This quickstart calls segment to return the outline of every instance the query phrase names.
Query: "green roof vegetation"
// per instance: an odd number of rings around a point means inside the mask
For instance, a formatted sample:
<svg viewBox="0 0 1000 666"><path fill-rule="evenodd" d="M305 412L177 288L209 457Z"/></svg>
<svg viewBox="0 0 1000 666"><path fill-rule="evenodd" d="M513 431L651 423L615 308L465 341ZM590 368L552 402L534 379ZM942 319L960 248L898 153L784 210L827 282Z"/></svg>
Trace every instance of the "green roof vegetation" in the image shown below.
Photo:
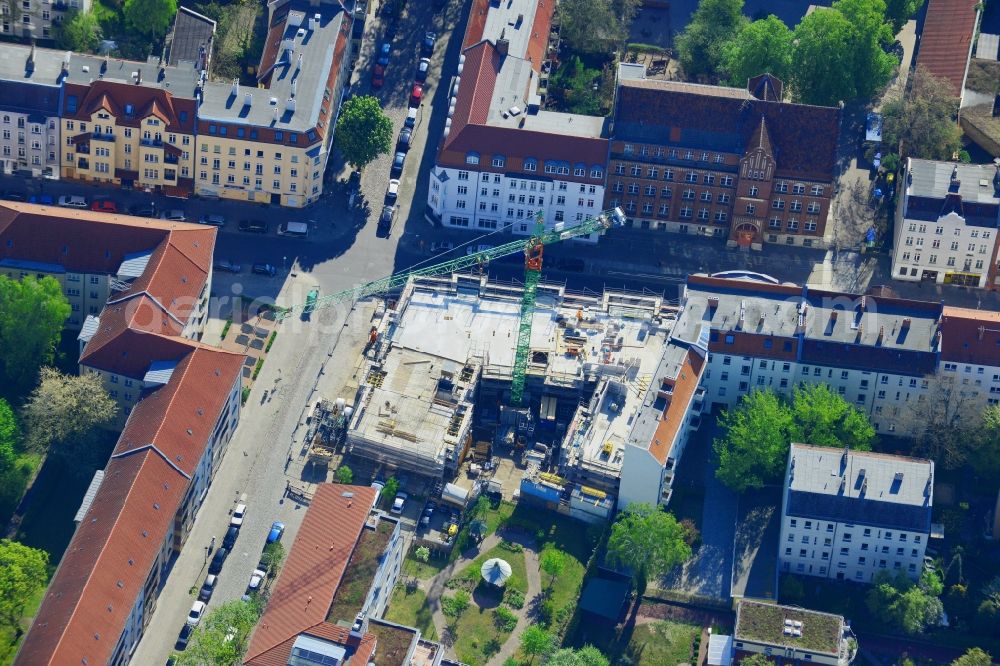
<svg viewBox="0 0 1000 666"><path fill-rule="evenodd" d="M326 618L328 622L335 623L341 621L351 624L362 607L370 589L381 559L395 527L395 522L381 519L374 529L367 527L363 530L335 594Z"/></svg>
<svg viewBox="0 0 1000 666"><path fill-rule="evenodd" d="M368 632L376 636L377 648L373 661L376 666L397 666L405 661L411 644L416 636L415 631L375 621L371 621L368 626Z"/></svg>
<svg viewBox="0 0 1000 666"><path fill-rule="evenodd" d="M839 653L843 620L840 616L797 608L742 600L739 605L734 639L738 641L744 640L809 651L835 654ZM785 620L802 622L801 636L793 636L785 633Z"/></svg>

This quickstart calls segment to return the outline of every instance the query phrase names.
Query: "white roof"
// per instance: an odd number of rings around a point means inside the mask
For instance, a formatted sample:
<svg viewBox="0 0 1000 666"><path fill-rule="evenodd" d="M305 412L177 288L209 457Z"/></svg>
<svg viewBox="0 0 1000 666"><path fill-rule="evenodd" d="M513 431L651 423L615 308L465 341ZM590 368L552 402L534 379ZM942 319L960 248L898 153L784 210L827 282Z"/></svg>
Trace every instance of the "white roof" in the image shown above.
<svg viewBox="0 0 1000 666"><path fill-rule="evenodd" d="M731 635L713 634L710 636L707 659L709 666L730 666L733 659L733 639Z"/></svg>

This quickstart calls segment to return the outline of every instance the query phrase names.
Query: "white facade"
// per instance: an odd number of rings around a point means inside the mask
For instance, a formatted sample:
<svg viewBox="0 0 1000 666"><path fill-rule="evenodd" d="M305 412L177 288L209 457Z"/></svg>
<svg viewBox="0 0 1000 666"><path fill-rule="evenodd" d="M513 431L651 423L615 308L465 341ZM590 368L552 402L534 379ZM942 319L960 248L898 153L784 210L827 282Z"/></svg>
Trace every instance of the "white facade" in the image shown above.
<svg viewBox="0 0 1000 666"><path fill-rule="evenodd" d="M540 210L543 214L546 228L550 229L561 222L569 226L578 224L588 217L597 216L603 210L604 184L587 184L527 175L513 175L437 166L432 170L428 204L444 227L486 231L507 228L515 235L531 235L534 231L535 222L533 218ZM578 237L578 240L597 242L597 234Z"/></svg>
<svg viewBox="0 0 1000 666"><path fill-rule="evenodd" d="M949 212L933 222L902 220L897 232L893 255L892 273L894 278L903 281L931 281L939 284L950 283L976 287L986 287L991 258L995 254L996 231L968 224L965 218L955 212Z"/></svg>
<svg viewBox="0 0 1000 666"><path fill-rule="evenodd" d="M0 109L0 173L8 175L20 170L30 170L34 176L44 176L57 179L59 175L59 121L57 117L42 117L37 114L10 108L16 100L3 100Z"/></svg>
<svg viewBox="0 0 1000 666"><path fill-rule="evenodd" d="M0 35L11 37L41 39L54 39L54 27L64 19L66 12L72 9L84 12L90 11L91 0L3 0L0 4Z"/></svg>

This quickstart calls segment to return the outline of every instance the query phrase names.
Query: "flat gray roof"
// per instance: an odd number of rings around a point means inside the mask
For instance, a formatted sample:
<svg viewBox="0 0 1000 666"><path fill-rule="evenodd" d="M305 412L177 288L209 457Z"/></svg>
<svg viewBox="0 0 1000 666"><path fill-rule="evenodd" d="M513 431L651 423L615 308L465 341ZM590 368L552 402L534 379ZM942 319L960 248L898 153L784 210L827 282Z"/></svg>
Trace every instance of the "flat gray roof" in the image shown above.
<svg viewBox="0 0 1000 666"><path fill-rule="evenodd" d="M199 63L204 56L206 60L211 57L212 42L216 29L215 21L188 8L182 6L178 10L174 21L174 25L169 48L168 61L170 65L175 66L180 62Z"/></svg>
<svg viewBox="0 0 1000 666"><path fill-rule="evenodd" d="M965 203L973 202L977 203L1000 204L1000 187L994 180L998 173L998 167L991 164L966 164L918 159L911 159L907 185L907 195L944 199L948 193L953 173L957 172L957 178L960 182L957 192Z"/></svg>

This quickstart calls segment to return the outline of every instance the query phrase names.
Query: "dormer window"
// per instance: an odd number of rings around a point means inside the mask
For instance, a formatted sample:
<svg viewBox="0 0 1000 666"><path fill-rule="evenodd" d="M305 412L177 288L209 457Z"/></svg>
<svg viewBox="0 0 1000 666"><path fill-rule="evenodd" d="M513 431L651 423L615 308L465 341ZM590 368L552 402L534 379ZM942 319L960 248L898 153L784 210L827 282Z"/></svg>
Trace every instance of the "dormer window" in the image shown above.
<svg viewBox="0 0 1000 666"><path fill-rule="evenodd" d="M125 108L125 112L127 116L132 116L134 113L134 106L131 104L126 104Z"/></svg>
<svg viewBox="0 0 1000 666"><path fill-rule="evenodd" d="M503 168L505 165L505 157L501 155L494 155L491 163L493 167L498 168Z"/></svg>
<svg viewBox="0 0 1000 666"><path fill-rule="evenodd" d="M524 167L523 167L525 171L534 172L537 170L537 160L534 158L525 158L524 163Z"/></svg>

